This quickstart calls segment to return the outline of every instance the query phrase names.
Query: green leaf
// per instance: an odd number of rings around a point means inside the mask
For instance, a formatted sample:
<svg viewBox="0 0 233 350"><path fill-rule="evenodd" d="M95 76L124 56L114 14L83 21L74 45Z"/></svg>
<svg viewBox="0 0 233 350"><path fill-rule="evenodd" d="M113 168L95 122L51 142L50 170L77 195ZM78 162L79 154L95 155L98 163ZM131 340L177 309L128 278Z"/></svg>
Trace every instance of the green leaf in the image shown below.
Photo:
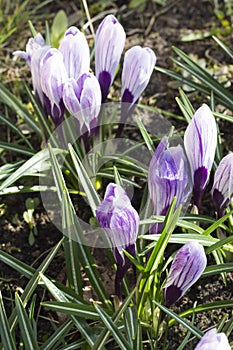
<svg viewBox="0 0 233 350"><path fill-rule="evenodd" d="M116 323L122 316L125 312L135 293L136 289L135 287L134 290L129 294L120 307L113 316L112 319L112 321ZM97 350L102 349L108 338L111 334L111 332L106 326L101 333L100 333L95 342L92 348L92 350Z"/></svg>
<svg viewBox="0 0 233 350"><path fill-rule="evenodd" d="M206 268L201 276L201 278L205 278L216 274L221 274L223 272L228 273L233 271L233 263L222 263L224 264L213 265L206 267Z"/></svg>
<svg viewBox="0 0 233 350"><path fill-rule="evenodd" d="M32 151L33 149L33 148L30 142L25 136L22 132L11 120L4 116L0 115L0 121L4 123L7 126L13 130L22 140L22 142L23 140Z"/></svg>
<svg viewBox="0 0 233 350"><path fill-rule="evenodd" d="M10 144L6 142L1 141L0 144L0 148L1 148L8 151L20 153L29 156L33 156L36 152L30 148L28 148L14 144Z"/></svg>
<svg viewBox="0 0 233 350"><path fill-rule="evenodd" d="M24 289L24 291L21 297L24 307L26 306L28 302L35 290L38 285L39 281L39 272L44 273L47 269L50 264L53 260L59 250L62 243L63 243L63 239L62 238L50 252L48 255L40 265L35 271L35 272ZM16 309L14 309L11 314L10 318L9 319L9 323L12 331L15 327L18 319L16 311Z"/></svg>
<svg viewBox="0 0 233 350"><path fill-rule="evenodd" d="M213 232L227 219L233 214L233 210L231 211L219 219L217 220L209 227L202 233L205 235L209 235Z"/></svg>
<svg viewBox="0 0 233 350"><path fill-rule="evenodd" d="M4 349L5 350L16 350L15 340L14 340L11 332L10 327L3 303L1 291L0 292L0 330L2 345Z"/></svg>
<svg viewBox="0 0 233 350"><path fill-rule="evenodd" d="M27 92L28 96L30 101L33 106L35 113L37 117L42 130L40 131L44 133L44 139L46 136L48 140L51 136L53 131L50 124L48 119L47 116L45 116L39 105L37 99L36 101L35 95L32 94L32 92L27 85L28 84L24 84L26 92Z"/></svg>
<svg viewBox="0 0 233 350"><path fill-rule="evenodd" d="M20 298L16 292L15 297L16 309L18 317L20 330L25 348L25 350L39 350L39 346L33 330L31 324L30 320L27 314L23 304Z"/></svg>
<svg viewBox="0 0 233 350"><path fill-rule="evenodd" d="M27 265L11 255L7 253L2 250L0 250L0 260L4 263L12 268L17 271L24 276L30 279L35 271L32 267Z"/></svg>
<svg viewBox="0 0 233 350"><path fill-rule="evenodd" d="M232 60L233 58L233 51L227 46L219 39L215 36L213 36L213 38L220 46L230 57Z"/></svg>
<svg viewBox="0 0 233 350"><path fill-rule="evenodd" d="M136 120L140 131L147 146L147 147L153 157L154 151L155 153L155 150L153 142L146 129L140 118L137 117Z"/></svg>
<svg viewBox="0 0 233 350"><path fill-rule="evenodd" d="M193 313L198 314L196 313L201 313L214 310L228 308L233 308L233 300L226 300L228 301L223 300L225 301L220 301L208 303L197 306L194 307L185 311L184 311L178 315L175 316L177 317L171 316L174 318L168 322L168 327L170 327L178 321L181 324L180 319L184 319L184 318L193 314Z"/></svg>
<svg viewBox="0 0 233 350"><path fill-rule="evenodd" d="M206 249L206 254L208 254L218 249L223 247L223 250L225 247L225 249L233 251L233 247L232 244L227 246L224 245L226 245L233 242L233 236L229 236L231 237L228 237L224 239L222 239L217 242ZM230 249L227 248L229 247Z"/></svg>
<svg viewBox="0 0 233 350"><path fill-rule="evenodd" d="M96 292L100 299L107 307L111 309L109 300L104 288L94 261L93 257L90 252L90 248L86 245L87 243L77 216L68 192L61 170L54 154L51 146L49 144L49 150L51 158L52 168L55 182L57 187L58 195L63 212L65 216L63 219L63 234L71 239L71 238L80 243L76 245L76 247L80 262L85 270L86 274L89 279L92 286ZM75 266L71 267L75 269Z"/></svg>
<svg viewBox="0 0 233 350"><path fill-rule="evenodd" d="M72 315L77 316L81 318L92 320L100 320L100 317L98 313L92 305L83 305L75 303L69 302L42 302L41 305L57 312L60 312L68 315Z"/></svg>
<svg viewBox="0 0 233 350"><path fill-rule="evenodd" d="M7 89L4 85L0 83L0 100L5 104L9 106L15 113L21 117L30 128L40 137L41 133L41 131L38 125L31 114L25 107L19 99Z"/></svg>
<svg viewBox="0 0 233 350"><path fill-rule="evenodd" d="M85 320L83 320L78 317L71 315L70 315L75 325L91 347L92 347L94 343L92 331L91 327L89 327ZM40 273L40 277L49 291L56 300L60 302L68 302L68 300L64 293L53 284L47 277L42 274L44 273Z"/></svg>
<svg viewBox="0 0 233 350"><path fill-rule="evenodd" d="M82 185L87 196L89 204L92 210L94 217L95 215L96 207L99 205L100 201L99 197L82 163L78 156L71 145L69 143L68 147L76 170L79 178Z"/></svg>
<svg viewBox="0 0 233 350"><path fill-rule="evenodd" d="M148 295L151 291L151 287L153 283L156 279L160 280L160 275L159 267L163 259L165 249L167 245L180 215L181 211L181 206L175 210L176 197L174 197L173 201L167 214L164 223L161 235L151 254L144 271L139 287L139 291L141 295L139 304L138 309L139 316L141 316L143 312L145 305L145 301ZM154 295L155 293L156 284L154 282Z"/></svg>
<svg viewBox="0 0 233 350"><path fill-rule="evenodd" d="M12 174L2 183L0 187L0 191L8 187L18 180L22 177L28 175L36 174L40 172L45 166L46 162L49 158L49 154L48 149L44 149L37 153L28 160L19 168ZM64 151L60 150L57 149L53 151L56 153L60 153Z"/></svg>
<svg viewBox="0 0 233 350"><path fill-rule="evenodd" d="M65 337L66 337L73 327L73 325L74 325L72 320L70 320L65 323L64 323L54 332L52 334L41 347L41 350L45 350L58 349L59 345L59 344L63 343Z"/></svg>
<svg viewBox="0 0 233 350"><path fill-rule="evenodd" d="M138 316L137 309L136 305L131 306L133 307L128 307L124 315L125 319L125 327L128 338L132 349L134 348L133 346L134 342L137 338L138 326Z"/></svg>
<svg viewBox="0 0 233 350"><path fill-rule="evenodd" d="M132 350L132 349L129 343L125 338L124 334L121 331L117 326L116 323L117 323L116 320L114 320L102 309L96 304L94 304L94 306L101 319L105 326L111 334L115 340L120 349L125 350Z"/></svg>
<svg viewBox="0 0 233 350"><path fill-rule="evenodd" d="M51 42L53 47L57 47L59 46L59 42L62 37L67 29L68 25L68 20L66 14L63 10L60 10L55 17L52 24L51 35Z"/></svg>
<svg viewBox="0 0 233 350"><path fill-rule="evenodd" d="M176 100L188 124L190 122L193 116L195 111L190 101L187 96L182 89L179 89L180 97L181 95L181 101L177 96Z"/></svg>
<svg viewBox="0 0 233 350"><path fill-rule="evenodd" d="M171 326L176 322L180 323L181 324L186 328L194 335L200 340L203 335L203 333L189 322L185 320L183 314L178 315L174 312L170 310L156 301L155 300L151 301L174 320L169 321L169 326ZM193 309L191 309L191 313L189 314L193 314Z"/></svg>

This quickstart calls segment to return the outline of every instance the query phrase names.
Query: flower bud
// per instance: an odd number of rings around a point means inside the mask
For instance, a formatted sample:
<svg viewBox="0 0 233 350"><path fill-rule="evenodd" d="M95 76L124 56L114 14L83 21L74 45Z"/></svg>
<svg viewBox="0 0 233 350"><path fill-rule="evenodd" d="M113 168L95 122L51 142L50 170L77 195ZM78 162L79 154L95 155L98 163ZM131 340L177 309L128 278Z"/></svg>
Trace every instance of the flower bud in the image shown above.
<svg viewBox="0 0 233 350"><path fill-rule="evenodd" d="M99 26L96 33L95 44L95 74L101 86L102 98L103 103L108 96L109 89L113 82L114 77L125 43L126 36L125 32L123 28L116 18L112 15L107 15L104 19Z"/></svg>
<svg viewBox="0 0 233 350"><path fill-rule="evenodd" d="M214 177L214 182L212 190L212 193L213 201L217 209L218 215L220 217L224 215L225 210L229 204L233 194L233 153L231 153L224 157L220 162L216 170Z"/></svg>
<svg viewBox="0 0 233 350"><path fill-rule="evenodd" d="M184 141L185 149L190 165L193 184L194 203L199 209L200 207L201 199L205 188L208 182L211 169L213 164L217 142L217 131L215 119L209 107L204 103L195 113L185 132L184 137Z"/></svg>
<svg viewBox="0 0 233 350"><path fill-rule="evenodd" d="M83 74L89 72L90 66L90 53L87 41L83 33L76 27L72 26L66 32L63 38L60 43L59 50L63 55L63 59L69 78L73 78L76 80Z"/></svg>
<svg viewBox="0 0 233 350"><path fill-rule="evenodd" d="M42 90L41 83L41 71L40 73L42 59L51 47L49 45L45 45L44 39L39 32L34 38L30 38L26 46L26 52L22 51L15 51L13 54L24 59L31 70L33 90L38 101L46 114L50 113L49 107L49 103L48 99Z"/></svg>
<svg viewBox="0 0 233 350"><path fill-rule="evenodd" d="M122 78L122 82L121 101L126 104L127 108L126 112L123 107L123 114L127 115L130 111L134 104L136 104L140 96L147 86L152 73L156 63L156 55L151 49L147 47L143 48L139 46L134 46L128 50L125 54L123 65Z"/></svg>
<svg viewBox="0 0 233 350"><path fill-rule="evenodd" d="M216 327L206 332L195 348L195 350L231 350L231 347L228 341L227 337L225 333L217 333Z"/></svg>
<svg viewBox="0 0 233 350"><path fill-rule="evenodd" d="M45 54L41 62L41 83L42 89L44 93L47 97L50 103L50 114L56 126L58 126L62 122L64 115L64 106L62 98L64 85L68 78L65 66L64 66L62 53L56 49L52 48Z"/></svg>
<svg viewBox="0 0 233 350"><path fill-rule="evenodd" d="M63 100L65 105L68 110L77 120L82 134L86 131L90 132L90 130L96 126L97 118L100 111L101 105L101 92L100 87L98 81L94 75L90 73L86 74L85 72L76 82L74 79L70 79L65 83L63 93Z"/></svg>
<svg viewBox="0 0 233 350"><path fill-rule="evenodd" d="M113 251L117 266L117 270L115 284L116 290L116 294L121 299L121 292L120 285L124 275L130 266L130 262L128 258L124 256L122 249L128 251L131 255L135 255L136 251L136 241L139 225L139 216L136 210L132 206L129 198L124 190L118 185L110 183L107 187L104 199L99 205L96 210L96 216L100 226L104 229L112 245Z"/></svg>
<svg viewBox="0 0 233 350"><path fill-rule="evenodd" d="M191 190L189 179L188 163L182 147L180 145L173 147L168 147L168 137L165 136L160 142L150 162L148 176L148 185L149 193L152 203L154 215L165 215L175 196L176 198L176 206L177 208L180 204L185 205L188 200ZM158 233L161 225L156 224L151 226L150 233Z"/></svg>
<svg viewBox="0 0 233 350"><path fill-rule="evenodd" d="M172 263L167 279L163 288L164 290L164 297L166 305L170 306L172 304L178 301L185 293L199 278L203 272L206 267L207 261L204 249L197 241L192 241L185 244L176 254Z"/></svg>

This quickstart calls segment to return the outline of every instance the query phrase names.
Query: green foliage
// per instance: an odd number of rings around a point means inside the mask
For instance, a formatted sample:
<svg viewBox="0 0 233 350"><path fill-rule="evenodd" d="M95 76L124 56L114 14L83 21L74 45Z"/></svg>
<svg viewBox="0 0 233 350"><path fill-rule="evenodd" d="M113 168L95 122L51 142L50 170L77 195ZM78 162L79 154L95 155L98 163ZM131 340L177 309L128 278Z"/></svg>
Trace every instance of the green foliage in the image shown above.
<svg viewBox="0 0 233 350"><path fill-rule="evenodd" d="M60 41L68 27L68 20L66 15L64 11L62 10L60 10L55 17L52 24L51 33L51 45L54 47L58 47Z"/></svg>
<svg viewBox="0 0 233 350"><path fill-rule="evenodd" d="M158 343L165 344L167 333L171 327L178 323L184 327L186 333L178 350L184 349L191 335L200 340L203 332L194 325L196 315L200 313L233 307L233 301L223 300L199 305L195 302L192 308L185 309L179 314L166 307L163 298L163 286L167 276L167 269L174 257L174 253L169 253L169 247L177 247L191 241L197 241L205 247L206 254L212 254L213 263L205 269L202 278L219 275L226 281L226 273L233 271L233 263L225 258L226 253L233 253L233 238L232 219L233 211L230 206L226 215L219 219L201 214L188 214L181 218L181 207L175 208L175 197L166 216L151 216L147 207L140 217L140 233L137 240L137 253L135 257L124 251L134 267L135 281L126 276L123 282L124 300L121 302L107 293L100 269L96 264L93 254L93 248L89 246L84 231L76 214L76 208L73 193L80 202L85 199L90 210L89 221L93 227L97 226L96 211L107 182L111 180L123 186L129 185L141 191L141 207L147 204L148 190L146 185L148 168L133 158L131 151L140 149L138 145L130 145L124 153L105 154L104 147L97 147L98 142L103 142L114 135L114 125L101 126L96 144L94 138L90 142L90 146L94 146L97 151L85 158L85 146L82 140L69 143L67 149L63 149L50 121L44 114L30 89L25 85L25 90L30 108L19 99L1 83L0 88L0 99L6 110L18 116L19 121L15 124L8 115L0 115L0 120L14 136L15 143L0 142L0 146L6 156L10 150L18 157L0 167L0 195L10 194L48 192L55 193L57 197L57 204L61 217L61 227L63 236L50 252L41 256L40 265L35 268L0 250L0 261L15 270L28 281L23 290L19 289L12 300L12 306L7 317L4 299L0 294L0 317L1 349L17 349L19 341L27 349L53 350L58 349L107 349L112 343L115 348L141 350L145 348L157 349ZM180 49L173 48L179 59L172 58L179 69L177 72L156 68L208 97L213 105L218 102L233 112L233 99L230 91ZM61 313L66 315L64 323L60 326L51 317L47 338L39 342L38 337L38 317L35 312L38 306L41 313L49 311L52 315ZM36 237L36 225L33 215L38 203L38 197L27 197L23 216L30 229L29 244L34 244ZM54 19L49 37L53 46L57 46L68 25L68 18L61 10ZM152 156L160 137L155 139L147 130L141 119L137 118L137 131L141 142ZM181 88L176 99L183 115L183 119L189 124L194 112L192 103ZM49 268L58 255L63 257L67 280L63 283L56 277L50 277ZM102 238L106 247L103 251L112 266L116 268L114 259L107 236L102 231ZM233 318L227 319L226 315L217 327L230 335L233 328ZM155 223L163 223L162 234L151 235L145 234L146 228ZM84 277L88 282L94 298L86 298L83 281ZM214 112L215 117L232 123L233 117ZM232 51L216 37L216 41L232 59ZM38 181L38 177L47 178L54 181L50 187ZM26 136L20 127L20 123L24 124L32 131ZM221 141L217 149L216 165L221 158ZM133 1L130 6L146 5L146 1ZM64 138L72 136L72 128L64 132ZM223 239L217 233L220 229L226 234ZM187 78L181 74L182 69L190 73ZM36 135L38 144L34 144L32 135ZM165 5L166 1L157 0L158 4ZM138 177L142 182L134 181ZM7 33L11 34L12 26ZM70 338L71 333L76 335Z"/></svg>

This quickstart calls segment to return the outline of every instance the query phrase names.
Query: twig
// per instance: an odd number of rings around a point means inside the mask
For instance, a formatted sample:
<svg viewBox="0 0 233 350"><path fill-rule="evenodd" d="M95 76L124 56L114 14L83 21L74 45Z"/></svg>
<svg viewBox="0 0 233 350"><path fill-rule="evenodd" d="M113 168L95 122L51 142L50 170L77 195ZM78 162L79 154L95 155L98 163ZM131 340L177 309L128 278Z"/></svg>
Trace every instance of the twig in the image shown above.
<svg viewBox="0 0 233 350"><path fill-rule="evenodd" d="M153 26L155 22L158 17L164 14L174 6L178 4L181 0L174 0L174 1L170 3L170 4L163 8L159 11L153 16L152 16L148 25L145 31L145 37L148 36L151 31Z"/></svg>

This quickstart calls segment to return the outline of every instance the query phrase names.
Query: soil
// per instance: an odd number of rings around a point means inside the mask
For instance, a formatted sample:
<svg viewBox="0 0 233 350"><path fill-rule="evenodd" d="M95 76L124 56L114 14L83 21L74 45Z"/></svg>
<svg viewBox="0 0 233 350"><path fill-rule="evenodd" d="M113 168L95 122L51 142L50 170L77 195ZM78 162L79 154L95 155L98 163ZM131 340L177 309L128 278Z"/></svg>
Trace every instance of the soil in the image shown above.
<svg viewBox="0 0 233 350"><path fill-rule="evenodd" d="M214 14L214 1L202 0L171 0L163 7L153 2L148 2L144 10L129 9L128 4L117 2L106 7L109 12L116 12L127 33L126 49L134 45L150 46L156 53L158 66L168 68L174 68L170 56L175 57L171 46L176 46L188 53L196 54L198 58L205 58L208 62L217 64L220 66L228 62L228 58L211 38L188 42L181 41L183 35L199 31L206 32L215 28L220 28L221 24ZM29 227L23 218L23 214L26 209L25 204L26 199L32 196L32 194L2 196L0 202L5 206L0 211L0 250L9 253L27 264L37 267L44 257L61 237L61 233L51 223L41 203L35 210L34 216L38 233L32 246L28 243ZM210 280L204 279L199 280L195 285L174 307L174 311L180 312L191 307L196 300L200 304L217 300L232 300L233 281L232 274L228 274L226 286L220 277L216 276ZM143 102L164 110L180 115L181 113L175 101L175 97L178 96L177 84L171 83L171 79L158 72L155 72L143 96ZM28 281L23 278L14 270L0 262L0 288L9 315L11 308L11 298L16 290L22 290ZM109 295L114 294L114 272L110 266L108 259L101 251L95 249L94 253L97 264ZM195 325L203 331L216 325L225 314L232 315L232 310L222 310L198 314L195 320ZM183 338L186 330L181 326L175 326L169 330L166 344L160 344L159 349L177 349ZM55 318L59 322L58 316L50 313L44 314L44 310L38 308L39 338L42 342L48 333L49 318ZM65 278L63 252L61 251L48 270L49 275L60 279ZM60 9L64 9L71 17L73 9L77 8L74 2L70 1L68 8L66 2L55 1L51 13L55 13ZM195 108L199 107L204 101L204 97L190 92L189 96ZM231 138L227 123L221 122L221 131L230 145ZM186 125L176 119L170 119L176 128L182 131ZM191 339L186 349L193 349L196 341ZM38 287L38 299L46 298ZM74 24L79 26L81 17L79 10L77 16L78 20ZM223 6L224 1L219 1L219 6ZM26 38L20 49L24 49ZM32 197L39 197L35 193ZM23 67L24 74L27 74Z"/></svg>

